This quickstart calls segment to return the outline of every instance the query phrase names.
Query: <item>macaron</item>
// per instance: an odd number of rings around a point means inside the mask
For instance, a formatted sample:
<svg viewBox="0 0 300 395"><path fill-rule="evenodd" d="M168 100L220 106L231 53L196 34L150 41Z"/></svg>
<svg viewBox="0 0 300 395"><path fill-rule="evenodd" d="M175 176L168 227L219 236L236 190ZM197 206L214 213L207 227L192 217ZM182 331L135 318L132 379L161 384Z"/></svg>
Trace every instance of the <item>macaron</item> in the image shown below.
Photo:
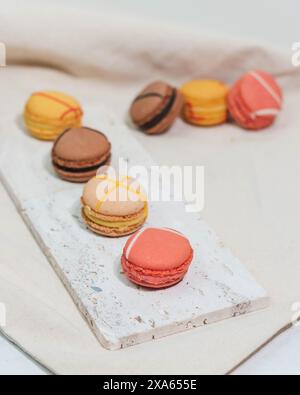
<svg viewBox="0 0 300 395"><path fill-rule="evenodd" d="M95 176L100 166L108 164L111 154L111 144L106 136L102 133L96 130L84 127L68 129L59 136L55 142L52 149L52 163L57 174L63 179L72 182L86 182Z"/></svg>
<svg viewBox="0 0 300 395"><path fill-rule="evenodd" d="M283 98L281 89L273 77L269 74L263 71L251 71L245 75L234 85L229 94L228 99L229 110L234 120L243 128L256 131L269 127L274 123L282 107Z"/></svg>
<svg viewBox="0 0 300 395"><path fill-rule="evenodd" d="M24 111L24 122L29 133L35 138L43 140L54 140L65 130L72 127L81 127L83 112L80 105L76 99L63 93L48 91L40 91L32 94L26 104Z"/></svg>
<svg viewBox="0 0 300 395"><path fill-rule="evenodd" d="M145 228L136 233L129 238L124 248L121 260L122 267L125 274L129 280L136 284L144 287L157 289L169 287L178 283L183 279L187 272L193 259L193 250L189 241L183 234L174 230L166 228Z"/></svg>
<svg viewBox="0 0 300 395"><path fill-rule="evenodd" d="M227 121L228 114L227 99L228 91L228 87L221 82L214 80L197 80L195 81L191 81L182 86L181 91L184 97L185 101L183 112L184 119L189 123L200 126L212 126L221 124Z"/></svg>
<svg viewBox="0 0 300 395"><path fill-rule="evenodd" d="M129 177L114 177L104 174L92 178L85 186L81 200L82 204L82 217L89 229L99 235L110 237L120 237L132 234L141 228L144 224L148 215L148 205L146 197L137 181Z"/></svg>
<svg viewBox="0 0 300 395"><path fill-rule="evenodd" d="M149 134L160 134L166 132L172 125L181 112L183 104L183 99L181 93L177 89L162 81L158 81L152 83L142 90L138 96L136 97L131 106L130 111L131 118L134 124L141 130Z"/></svg>

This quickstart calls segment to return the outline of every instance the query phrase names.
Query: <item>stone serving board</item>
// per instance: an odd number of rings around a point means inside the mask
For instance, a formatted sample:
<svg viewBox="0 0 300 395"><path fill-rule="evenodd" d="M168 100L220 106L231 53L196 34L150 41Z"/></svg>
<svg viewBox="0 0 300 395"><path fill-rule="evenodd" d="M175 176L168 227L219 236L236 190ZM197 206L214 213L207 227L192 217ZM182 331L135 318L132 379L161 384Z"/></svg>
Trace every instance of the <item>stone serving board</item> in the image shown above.
<svg viewBox="0 0 300 395"><path fill-rule="evenodd" d="M195 258L188 274L182 283L169 289L154 291L144 289L130 283L122 272L120 262L121 253L127 238L110 239L97 236L87 230L80 216L80 198L82 191L82 185L75 185L64 182L56 177L51 167L50 154L51 144L38 141L28 136L24 131L20 122L8 118L0 121L1 129L10 131L1 135L0 161L1 179L18 209L40 246L66 287L102 345L107 349L115 350L251 312L268 307L269 300L265 291L222 243L206 223L197 214L186 214L183 203L150 203L150 213L147 226L161 226L174 228L184 233L190 240L195 252ZM144 165L148 167L154 163L125 126L117 123L112 115L105 108L99 110L98 105L96 109L91 108L87 110L86 124L106 132L112 142L115 165L119 157L126 159L129 165Z"/></svg>

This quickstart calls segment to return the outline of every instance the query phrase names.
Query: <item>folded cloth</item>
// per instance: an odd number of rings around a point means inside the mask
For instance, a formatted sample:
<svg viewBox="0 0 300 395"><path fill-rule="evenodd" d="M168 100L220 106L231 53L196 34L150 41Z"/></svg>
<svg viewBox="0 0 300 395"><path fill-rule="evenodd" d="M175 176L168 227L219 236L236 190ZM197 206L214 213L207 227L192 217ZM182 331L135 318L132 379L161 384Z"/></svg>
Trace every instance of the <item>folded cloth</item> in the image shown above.
<svg viewBox="0 0 300 395"><path fill-rule="evenodd" d="M230 124L215 129L197 130L179 121L172 131L149 144L149 137L136 133L136 137L147 147L156 161L163 164L197 164L206 166L206 207L203 215L267 290L272 299L271 307L265 311L223 322L117 352L110 352L100 346L18 214L4 189L0 188L0 211L1 215L0 242L1 251L0 274L0 302L6 303L8 312L7 325L3 330L10 339L52 371L61 374L152 374L208 374L226 373L289 323L293 315L291 304L300 300L299 280L300 276L300 249L298 239L298 206L300 191L297 181L300 168L299 146L300 136L298 128L300 117L298 109L300 78L299 70L292 67L290 56L254 44L221 38L212 38L198 31L141 22L94 12L92 9L50 8L45 15L28 1L17 9L8 4L1 14L0 37L7 47L8 67L0 69L0 141L13 130L23 132L18 118L30 93L42 89L61 90L77 97L85 109L100 103L125 122L127 109L137 90L152 80L164 79L177 86L188 80L210 76L230 84L244 72L255 67L264 69L278 77L286 98L285 107L276 124L270 130L256 134L250 134ZM173 154L184 145L180 158ZM5 144L0 144L0 150L5 149Z"/></svg>

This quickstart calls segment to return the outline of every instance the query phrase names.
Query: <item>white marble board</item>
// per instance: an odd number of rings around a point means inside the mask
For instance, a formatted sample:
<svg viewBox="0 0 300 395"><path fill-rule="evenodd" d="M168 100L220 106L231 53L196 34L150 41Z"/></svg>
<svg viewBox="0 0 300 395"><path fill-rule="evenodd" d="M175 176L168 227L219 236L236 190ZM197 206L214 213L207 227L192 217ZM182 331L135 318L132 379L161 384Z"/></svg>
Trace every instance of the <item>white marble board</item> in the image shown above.
<svg viewBox="0 0 300 395"><path fill-rule="evenodd" d="M18 123L16 128L9 128L12 120L1 120L1 128L10 130L1 141L0 156L1 179L20 212L39 244L75 301L80 310L87 319L92 329L103 346L111 350L115 350L247 313L267 307L269 302L266 292L222 243L199 215L186 213L182 204L152 203L150 209L150 215L146 225L173 227L187 235L195 251L195 258L188 274L182 283L169 289L156 291L146 290L131 284L125 277L121 270L120 257L126 238L110 239L100 237L87 230L80 217L80 198L83 186L70 184L59 180L51 170L50 155L51 144L40 142L29 137ZM149 166L154 163L125 126L116 122L110 112L98 108L94 111L91 107L88 112L88 125L96 127L106 132L112 142L114 162L120 157L129 160L129 165L142 164Z"/></svg>

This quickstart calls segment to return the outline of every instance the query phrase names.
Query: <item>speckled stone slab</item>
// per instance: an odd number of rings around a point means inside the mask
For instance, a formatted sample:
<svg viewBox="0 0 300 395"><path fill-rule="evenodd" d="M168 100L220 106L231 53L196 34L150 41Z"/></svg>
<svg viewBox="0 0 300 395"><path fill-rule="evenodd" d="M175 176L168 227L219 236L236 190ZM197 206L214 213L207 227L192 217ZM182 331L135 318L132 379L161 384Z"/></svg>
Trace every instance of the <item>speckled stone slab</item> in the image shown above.
<svg viewBox="0 0 300 395"><path fill-rule="evenodd" d="M111 350L115 350L244 314L267 307L269 302L265 291L222 243L211 229L197 214L186 214L183 204L173 203L151 203L150 214L147 225L173 227L187 235L195 251L195 258L188 274L182 283L170 289L155 291L146 290L132 284L125 278L120 265L120 256L127 238L117 239L109 239L100 237L87 230L80 217L80 198L83 186L65 183L57 178L50 168L49 157L51 144L38 142L16 128L6 135L0 153L1 178L20 212L46 255L103 346ZM90 111L90 125L106 131L113 144L115 162L119 156L127 160L129 165L138 164L152 165L152 161L144 150L135 140L125 126L117 124L105 109L101 112L98 107L96 112ZM12 151L23 167L16 168L11 158Z"/></svg>

